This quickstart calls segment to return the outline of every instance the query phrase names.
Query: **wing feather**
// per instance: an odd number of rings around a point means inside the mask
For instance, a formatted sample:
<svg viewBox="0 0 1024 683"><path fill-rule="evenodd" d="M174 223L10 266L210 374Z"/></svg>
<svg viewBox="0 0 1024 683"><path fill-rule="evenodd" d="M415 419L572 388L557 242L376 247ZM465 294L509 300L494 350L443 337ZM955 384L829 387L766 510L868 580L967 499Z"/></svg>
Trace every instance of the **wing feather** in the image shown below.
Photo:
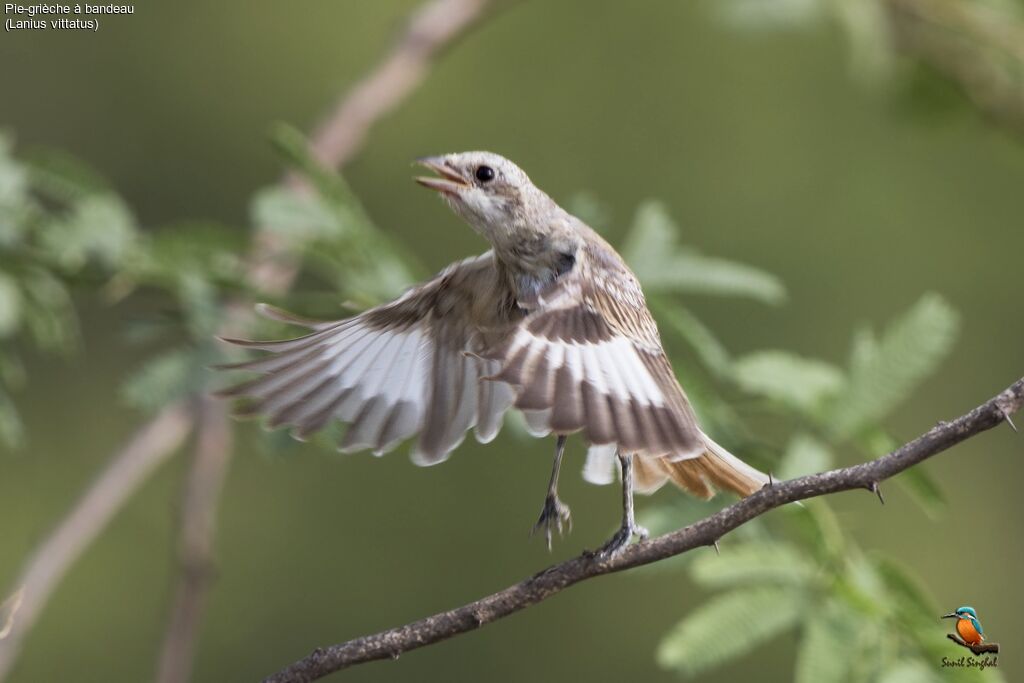
<svg viewBox="0 0 1024 683"><path fill-rule="evenodd" d="M487 354L503 363L495 378L516 388L515 407L523 411L532 434L583 432L590 444L617 443L621 448L653 456L698 457L703 448L695 417L666 360L663 365L646 359L650 355L664 357L657 331L635 278L617 257L590 253L601 245L588 243L576 257L574 267L540 288L535 298L522 302L530 311L513 336Z"/></svg>
<svg viewBox="0 0 1024 683"><path fill-rule="evenodd" d="M338 449L348 452L369 448L380 455L418 433L413 456L419 464L432 464L445 459L475 424L480 441L492 440L500 428L503 414L512 405L515 389L502 383L481 381L481 377L502 371L501 362L466 355L466 351L479 350L512 332L523 315L516 313L514 297L491 252L452 265L430 281L412 289L396 301L342 321L318 321L299 317L262 304L257 311L272 319L306 327L312 332L294 339L263 341L225 340L238 346L270 352L266 356L221 367L259 373L258 377L218 393L245 400L238 413L265 416L269 427L290 426L296 438L305 438L335 419L349 424Z"/></svg>
<svg viewBox="0 0 1024 683"><path fill-rule="evenodd" d="M259 377L224 390L221 395L246 399L239 413L266 416L269 427L289 425L297 438L304 438L336 419L350 424L338 448L344 451L367 449L381 455L411 436L417 439L410 455L420 465L442 462L474 426L479 442L494 439L510 406L522 411L529 431L536 436L581 432L591 445L585 477L592 480L608 481L616 450L637 455L637 490L652 491L669 479L698 496L709 497L715 486L746 494L758 488L767 478L704 436L662 348L660 338L635 277L605 242L584 227L585 240L569 267L547 282L534 282L511 276L491 252L456 264L389 304L341 321L314 321L261 305L259 311L267 317L310 329L304 337L275 341L226 340L243 347L266 351L268 355L222 367L258 373Z"/></svg>

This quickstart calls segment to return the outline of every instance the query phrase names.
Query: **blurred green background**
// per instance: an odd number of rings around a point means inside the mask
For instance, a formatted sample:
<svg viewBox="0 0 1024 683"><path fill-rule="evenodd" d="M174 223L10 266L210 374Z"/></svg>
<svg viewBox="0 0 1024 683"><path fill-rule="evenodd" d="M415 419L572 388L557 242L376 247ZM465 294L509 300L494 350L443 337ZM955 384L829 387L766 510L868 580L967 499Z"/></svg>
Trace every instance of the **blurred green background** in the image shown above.
<svg viewBox="0 0 1024 683"><path fill-rule="evenodd" d="M865 86L852 73L845 35L827 22L777 31L740 30L721 21L709 2L595 3L576 1L514 3L446 55L420 90L376 128L346 175L378 223L434 270L485 245L431 196L410 182L412 157L482 147L511 157L557 200L586 189L610 208L609 240L619 241L641 200L660 197L683 228L680 240L704 252L753 264L783 278L791 297L781 308L734 299L694 298L686 303L735 352L777 347L844 363L852 330L863 321L878 327L934 289L962 315L962 335L947 363L886 425L902 441L989 398L1021 375L1024 140L989 122L937 77L917 73L912 86ZM618 521L618 491L584 484L575 473L584 449L573 442L562 495L574 510L575 530L549 556L540 539L527 537L542 501L552 444L504 436L485 448L468 439L445 466L414 468L401 451L381 459L300 445L282 459L262 455L249 428L237 451L222 502L217 542L218 574L201 634L195 681L255 680L318 646L386 628L474 599L602 541ZM138 4L134 16L107 19L99 33L5 33L0 39L0 123L15 133L19 145L67 149L105 174L147 225L205 217L247 230L249 197L282 172L266 138L272 123L284 121L306 130L383 52L414 2L315 2L296 7L266 0L208 2ZM844 493L832 499L842 525L867 550L882 550L914 569L947 611L967 602L979 609L987 632L1007 648L999 666L1008 681L1024 675L1013 645L1024 628L1020 496L1022 437L1001 427L925 464L953 500L946 515L932 520L893 486L883 508L869 493ZM679 680L655 664L654 648L667 629L708 596L677 572L599 578L484 630L383 663L351 669L347 680ZM72 572L30 636L12 681L135 681L151 677L172 589L177 498L185 461L178 457L141 491ZM30 385L18 396L31 444L0 458L0 582L10 586L23 560L140 420L118 401L118 386L143 352L114 333L146 300L111 307L86 299L82 357L65 359L29 354ZM787 680L792 676L793 640L788 635L701 680Z"/></svg>

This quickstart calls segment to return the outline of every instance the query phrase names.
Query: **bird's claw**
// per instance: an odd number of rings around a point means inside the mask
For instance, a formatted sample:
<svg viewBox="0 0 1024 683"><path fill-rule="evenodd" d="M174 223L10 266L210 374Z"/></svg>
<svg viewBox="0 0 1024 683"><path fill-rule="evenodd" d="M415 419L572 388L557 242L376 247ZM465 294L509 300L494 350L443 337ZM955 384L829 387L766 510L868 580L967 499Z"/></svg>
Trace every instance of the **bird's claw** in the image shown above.
<svg viewBox="0 0 1024 683"><path fill-rule="evenodd" d="M542 512L531 533L536 533L539 529L544 528L548 551L552 548L553 529L557 529L560 536L563 532L563 525L571 531L572 523L570 508L555 495L547 495Z"/></svg>
<svg viewBox="0 0 1024 683"><path fill-rule="evenodd" d="M596 556L600 559L610 559L619 553L628 546L633 536L635 536L641 541L646 540L650 534L647 529L638 525L634 522L624 523L610 539L596 552Z"/></svg>

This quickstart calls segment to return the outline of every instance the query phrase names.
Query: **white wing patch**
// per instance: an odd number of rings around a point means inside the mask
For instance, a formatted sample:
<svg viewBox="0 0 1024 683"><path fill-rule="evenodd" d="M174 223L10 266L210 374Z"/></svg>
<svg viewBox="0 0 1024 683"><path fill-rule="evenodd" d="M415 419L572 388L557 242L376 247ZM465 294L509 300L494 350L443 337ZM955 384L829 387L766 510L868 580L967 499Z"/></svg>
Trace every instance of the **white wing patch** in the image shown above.
<svg viewBox="0 0 1024 683"><path fill-rule="evenodd" d="M476 439L485 443L495 438L516 395L509 384L480 380L501 370L500 362L465 354L460 350L440 350L422 324L393 329L374 327L358 317L334 323L313 323L264 306L260 311L276 319L299 322L317 331L294 340L266 342L229 341L245 346L275 352L268 356L226 367L262 373L262 377L220 392L224 396L241 396L250 400L239 414L266 415L268 427L293 426L293 435L302 440L335 419L350 424L338 447L343 453L368 449L381 456L412 436L426 432L430 404L440 399L447 401L449 411L441 416L445 424L434 425L429 447L420 442L411 452L414 463L428 465L443 461L462 441L467 430L475 426Z"/></svg>

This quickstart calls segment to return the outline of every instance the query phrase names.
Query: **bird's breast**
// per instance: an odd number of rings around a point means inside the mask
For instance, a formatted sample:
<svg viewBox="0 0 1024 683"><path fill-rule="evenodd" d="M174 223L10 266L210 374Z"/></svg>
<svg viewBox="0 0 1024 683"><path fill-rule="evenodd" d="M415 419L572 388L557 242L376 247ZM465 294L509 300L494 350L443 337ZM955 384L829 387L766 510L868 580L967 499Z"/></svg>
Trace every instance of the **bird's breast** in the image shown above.
<svg viewBox="0 0 1024 683"><path fill-rule="evenodd" d="M981 636L975 628L970 619L959 619L957 623L957 629L958 633L965 642L969 644L975 644L980 643L982 639Z"/></svg>

